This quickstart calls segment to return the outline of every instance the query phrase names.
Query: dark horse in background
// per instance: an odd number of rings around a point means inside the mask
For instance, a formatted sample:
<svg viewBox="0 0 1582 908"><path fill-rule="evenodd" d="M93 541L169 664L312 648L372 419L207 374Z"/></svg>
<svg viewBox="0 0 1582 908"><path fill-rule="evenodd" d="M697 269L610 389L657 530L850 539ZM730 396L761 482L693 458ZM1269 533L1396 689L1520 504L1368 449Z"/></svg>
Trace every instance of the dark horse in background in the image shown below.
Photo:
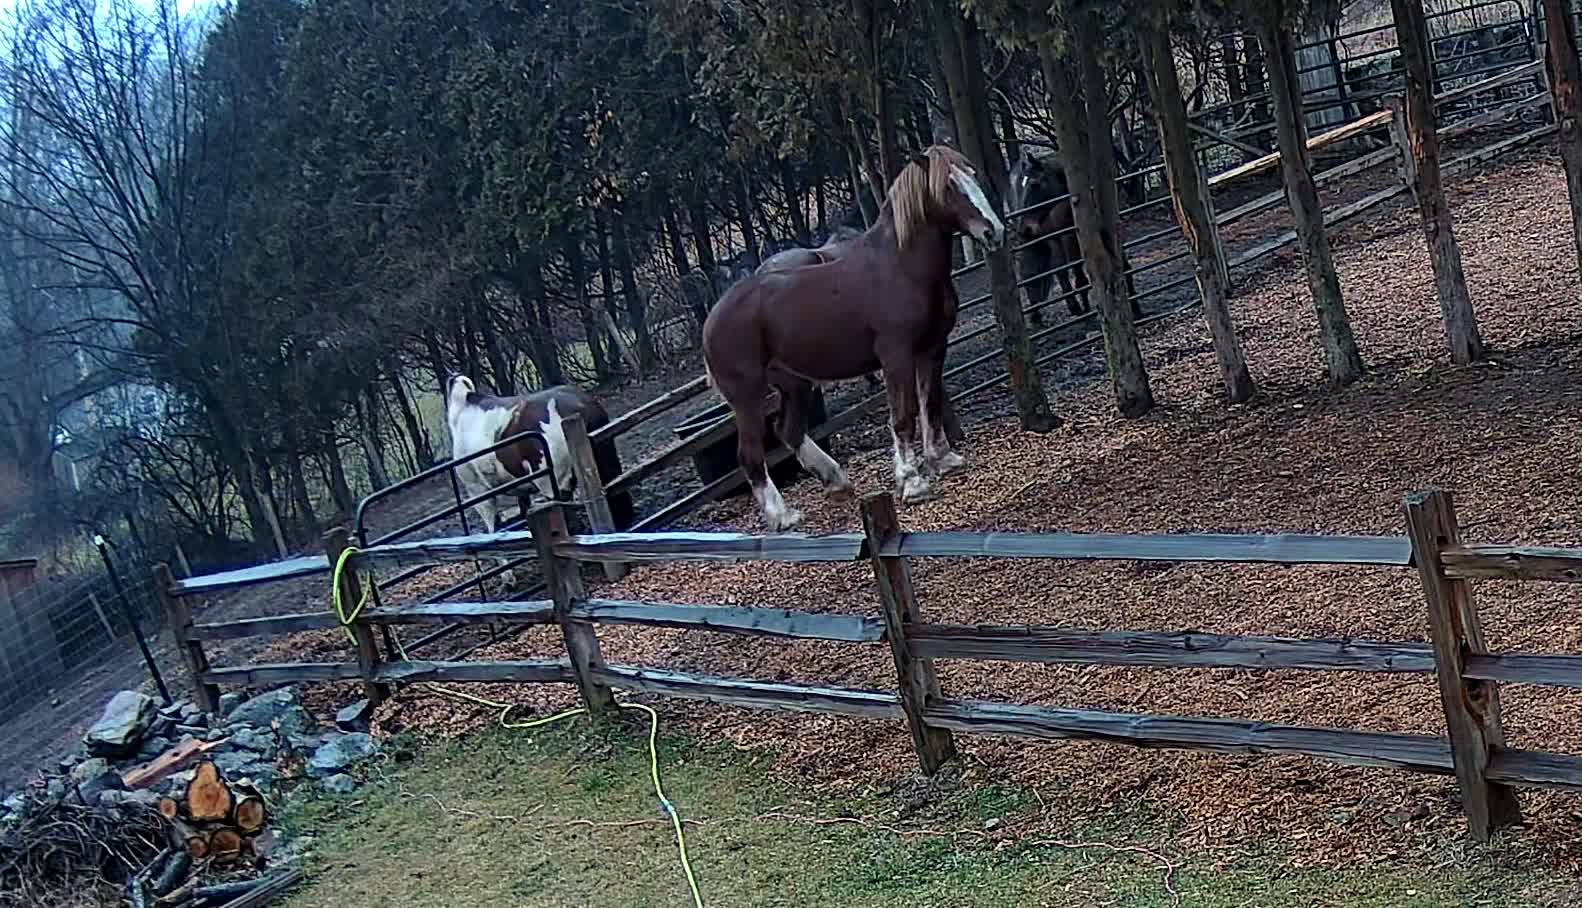
<svg viewBox="0 0 1582 908"><path fill-rule="evenodd" d="M1016 256L1018 274L1025 285L1028 305L1035 305L1048 299L1054 282L1058 280L1070 314L1078 316L1091 310L1087 295L1089 283L1075 230L1069 186L1062 167L1054 156L1035 156L1024 147L1010 170L1009 210L1015 211L1059 200L1017 219L1014 236L1022 247ZM1136 178L1121 181L1129 201L1135 192ZM1129 296L1135 297L1135 285L1129 273L1126 277ZM1133 298L1132 306L1134 317L1141 313ZM1121 167L1131 166L1117 156ZM1040 313L1034 312L1034 321L1041 321Z"/></svg>
<svg viewBox="0 0 1582 908"><path fill-rule="evenodd" d="M608 423L610 418L601 403L589 393L571 385L561 385L514 397L497 397L479 393L471 378L455 373L449 379L446 398L446 416L452 444L452 457L457 459L475 454L510 436L531 430L539 432L545 441L530 438L516 442L487 455L476 457L456 468L468 498L473 497L542 468L547 454L554 478L540 477L523 489L522 494L534 492L543 500L555 499L575 488L576 480L562 423L568 416L581 415L589 434ZM607 484L622 472L621 462L613 438L592 444L600 478ZM634 521L634 506L630 493L622 491L607 495L616 531L628 529ZM492 496L475 505L489 533L498 529L498 505Z"/></svg>
<svg viewBox="0 0 1582 908"><path fill-rule="evenodd" d="M709 383L720 391L736 415L739 461L770 531L779 532L799 524L802 514L789 508L765 469L765 400L771 388L780 392L781 404L776 434L832 494L849 493L852 485L840 465L806 435L807 410L815 383L852 379L877 369L883 372L891 419L896 480L904 502L923 501L932 494L925 470L941 476L964 466L966 460L952 450L943 425L945 345L957 319L957 299L950 282L953 236L961 231L991 250L1004 243L1005 227L984 192L971 163L956 150L936 144L914 158L893 181L878 222L858 236L810 250L788 250L733 287L709 313L702 337Z"/></svg>

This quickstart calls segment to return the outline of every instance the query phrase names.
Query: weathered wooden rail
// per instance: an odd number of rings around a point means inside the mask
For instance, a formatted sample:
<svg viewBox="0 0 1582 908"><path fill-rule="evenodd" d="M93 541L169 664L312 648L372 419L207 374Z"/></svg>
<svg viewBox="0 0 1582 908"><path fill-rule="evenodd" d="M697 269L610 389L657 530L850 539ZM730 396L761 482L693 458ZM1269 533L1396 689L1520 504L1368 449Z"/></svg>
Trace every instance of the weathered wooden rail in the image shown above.
<svg viewBox="0 0 1582 908"><path fill-rule="evenodd" d="M358 643L356 661L211 667L203 649L205 641L338 628L341 621L328 611L216 622L193 622L184 598L213 588L211 583L173 583L163 564L156 575L174 635L202 698L215 700L220 686L361 679L375 698L388 695L391 686L419 681L575 683L594 712L611 705L614 689L756 708L818 712L906 722L923 768L931 773L954 756L953 732L1088 740L1238 754L1296 754L1343 763L1457 776L1472 835L1481 839L1520 816L1512 785L1582 789L1582 756L1510 749L1501 737L1499 682L1582 688L1582 654L1491 653L1483 638L1469 582L1485 578L1582 583L1582 549L1461 543L1450 497L1426 492L1406 499L1406 535L1178 534L903 532L888 494L862 501L863 532L817 536L679 532L569 535L558 502L530 512L531 530L375 546L351 556L358 568L531 555L538 559L550 597L526 602L439 603L366 609L349 627ZM1012 558L1360 566L1415 570L1424 591L1429 642L1225 635L1193 629L1170 632L1079 629L1037 625L989 626L931 623L922 615L910 576L910 560L916 558ZM1109 665L1172 669L1220 668L1434 674L1446 719L1447 737L1274 724L1236 719L1143 714L952 699L941 690L933 662L944 659ZM869 561L882 610L876 615L827 614L768 608L600 599L586 594L579 564L748 560L800 563ZM612 624L688 629L731 634L889 646L898 675L893 692L742 679L605 663L595 628ZM371 645L375 630L400 625L450 626L494 622L560 626L568 658L507 661L384 661ZM342 594L356 598L355 572L347 573Z"/></svg>

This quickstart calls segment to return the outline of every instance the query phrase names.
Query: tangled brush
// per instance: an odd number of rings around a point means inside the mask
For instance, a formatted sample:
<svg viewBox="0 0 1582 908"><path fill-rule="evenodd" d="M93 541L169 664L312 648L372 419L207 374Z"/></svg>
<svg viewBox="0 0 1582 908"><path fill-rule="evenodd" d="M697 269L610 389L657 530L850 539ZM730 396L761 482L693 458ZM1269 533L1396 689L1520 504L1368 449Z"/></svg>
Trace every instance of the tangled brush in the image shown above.
<svg viewBox="0 0 1582 908"><path fill-rule="evenodd" d="M52 797L35 789L25 793L22 814L0 827L0 908L67 908L118 903L127 882L160 853L165 836L159 814L143 805L132 805L88 808L70 796Z"/></svg>

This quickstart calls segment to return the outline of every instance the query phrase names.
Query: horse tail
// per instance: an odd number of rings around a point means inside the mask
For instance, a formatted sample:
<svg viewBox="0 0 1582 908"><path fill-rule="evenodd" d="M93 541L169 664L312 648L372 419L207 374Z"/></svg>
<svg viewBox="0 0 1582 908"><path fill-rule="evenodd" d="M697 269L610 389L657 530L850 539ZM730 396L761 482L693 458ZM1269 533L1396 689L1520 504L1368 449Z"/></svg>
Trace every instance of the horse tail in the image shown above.
<svg viewBox="0 0 1582 908"><path fill-rule="evenodd" d="M608 438L594 444L595 460L602 482L607 484L620 475L622 471L622 464L614 438ZM624 531L630 528L635 521L635 507L631 493L625 490L607 493L607 499L616 531Z"/></svg>
<svg viewBox="0 0 1582 908"><path fill-rule="evenodd" d="M594 442L592 446L596 465L602 484L608 484L622 473L623 467L615 439L611 437ZM606 498L610 509L615 531L625 531L631 527L636 518L634 502L630 491L607 492ZM595 413L595 418L588 427L590 431L599 429L610 420L600 407Z"/></svg>

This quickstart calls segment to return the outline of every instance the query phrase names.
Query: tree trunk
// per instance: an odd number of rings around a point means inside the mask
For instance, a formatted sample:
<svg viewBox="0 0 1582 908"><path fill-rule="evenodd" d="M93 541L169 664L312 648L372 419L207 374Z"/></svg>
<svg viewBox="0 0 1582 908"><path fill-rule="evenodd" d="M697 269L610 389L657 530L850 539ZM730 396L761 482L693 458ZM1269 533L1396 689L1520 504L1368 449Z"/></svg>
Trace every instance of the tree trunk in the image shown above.
<svg viewBox="0 0 1582 908"><path fill-rule="evenodd" d="M1090 283L1089 292L1098 309L1105 346L1106 364L1119 413L1128 417L1139 417L1153 408L1151 386L1140 351L1121 261L1117 258L1118 204L1115 193L1113 148L1107 133L1092 135L1096 119L1101 124L1106 118L1102 77L1097 85L1087 86L1097 68L1096 60L1083 61L1081 82L1075 69L1077 62L1063 56L1046 37L1038 47L1051 114L1069 186L1078 242ZM1083 14L1077 22L1082 33L1072 44L1073 50L1091 58L1099 46L1086 44L1098 26L1092 14ZM1097 97L1100 111L1090 111Z"/></svg>
<svg viewBox="0 0 1582 908"><path fill-rule="evenodd" d="M1438 299L1453 363L1466 364L1483 357L1485 352L1465 278L1450 205L1444 194L1440 170L1437 125L1430 88L1432 78L1427 27L1421 0L1391 0L1401 56L1405 65L1405 103L1391 103L1396 115L1390 126L1401 153L1401 169L1418 205L1434 273Z"/></svg>
<svg viewBox="0 0 1582 908"><path fill-rule="evenodd" d="M645 305L635 279L633 263L630 248L629 229L624 215L617 215L612 218L614 246L612 251L615 265L620 274L628 326L633 332L637 342L640 377L650 374L657 368L658 360L656 348L647 326Z"/></svg>
<svg viewBox="0 0 1582 908"><path fill-rule="evenodd" d="M542 271L542 264L535 255L523 255L518 267L517 289L524 314L527 318L529 339L540 389L562 384L565 380L558 356L558 351Z"/></svg>
<svg viewBox="0 0 1582 908"><path fill-rule="evenodd" d="M406 392L399 367L393 360L388 360L383 368L393 389L404 426L418 460L419 469L428 467L434 460L431 440L426 428L419 419L416 411Z"/></svg>
<svg viewBox="0 0 1582 908"><path fill-rule="evenodd" d="M817 220L817 229L820 234L825 234L829 232L825 183L825 178L821 174L814 184L815 212Z"/></svg>
<svg viewBox="0 0 1582 908"><path fill-rule="evenodd" d="M1234 33L1228 31L1219 39L1223 63L1223 74L1226 82L1229 99L1232 103L1233 120L1239 118L1243 111L1240 103L1247 95L1244 79L1244 66L1241 57L1239 37Z"/></svg>
<svg viewBox="0 0 1582 908"><path fill-rule="evenodd" d="M717 263L714 249L706 197L700 192L695 192L687 210L699 268L712 283Z"/></svg>
<svg viewBox="0 0 1582 908"><path fill-rule="evenodd" d="M1196 279L1228 401L1236 404L1252 399L1256 391L1227 306L1228 287L1223 270L1224 257L1207 190L1197 163L1188 129L1188 116L1172 51L1168 23L1162 20L1146 26L1147 74L1176 218L1194 258Z"/></svg>
<svg viewBox="0 0 1582 908"><path fill-rule="evenodd" d="M316 531L318 522L308 490L303 467L302 446L294 428L288 423L285 429L284 438L287 449L285 453L289 496L296 514L298 527L306 535Z"/></svg>
<svg viewBox="0 0 1582 908"><path fill-rule="evenodd" d="M472 307L475 313L478 332L483 341L484 353L489 363L494 385L498 393L504 396L510 396L515 394L513 371L500 343L486 295L480 291L472 298Z"/></svg>
<svg viewBox="0 0 1582 908"><path fill-rule="evenodd" d="M595 224L598 249L598 263L603 305L612 322L618 323L621 317L616 295L609 238L609 218L607 209L600 208L595 213Z"/></svg>
<svg viewBox="0 0 1582 908"><path fill-rule="evenodd" d="M1575 23L1568 0L1542 0L1547 39L1546 66L1558 130L1557 141L1565 170L1578 264L1582 268L1582 70L1579 64Z"/></svg>
<svg viewBox="0 0 1582 908"><path fill-rule="evenodd" d="M1014 115L1008 104L1003 101L992 106L999 116L1001 140L1004 148L1004 157L1008 160L1014 160L1020 156L1021 150L1021 145L1017 131Z"/></svg>
<svg viewBox="0 0 1582 908"><path fill-rule="evenodd" d="M662 224L668 240L673 262L678 274L682 294L693 314L699 333L708 315L708 306L701 288L709 284L707 280L699 281L693 272L687 255L681 230L670 205L663 206Z"/></svg>
<svg viewBox="0 0 1582 908"><path fill-rule="evenodd" d="M958 145L955 123L955 115L950 99L950 92L939 54L928 55L930 84L935 96L936 103L929 105L933 144L948 144L954 146Z"/></svg>
<svg viewBox="0 0 1582 908"><path fill-rule="evenodd" d="M469 376L478 381L483 378L476 342L475 312L470 300L464 300L460 307L462 317L458 326L458 346L463 355L465 367Z"/></svg>
<svg viewBox="0 0 1582 908"><path fill-rule="evenodd" d="M866 184L859 161L859 155L848 148L847 152L849 173L848 178L854 202L863 217L865 227L870 226L876 222L878 217L878 208L871 193L863 191ZM852 130L854 137L860 141L860 135L853 124Z"/></svg>
<svg viewBox="0 0 1582 908"><path fill-rule="evenodd" d="M328 469L332 496L343 513L348 517L355 514L357 501L349 485L340 451L332 438L325 447L324 456ZM377 475L373 470L374 460L370 459L370 482L376 488L383 488L389 485L388 477Z"/></svg>
<svg viewBox="0 0 1582 908"><path fill-rule="evenodd" d="M1256 40L1248 41L1244 38L1242 42L1247 65L1244 72L1246 97L1253 99L1248 106L1251 112L1248 120L1253 123L1263 123L1269 120L1266 101L1262 96L1267 93L1269 85L1266 75L1267 67L1261 47ZM1250 144L1268 151L1273 147L1267 137L1272 126L1242 137Z"/></svg>
<svg viewBox="0 0 1582 908"><path fill-rule="evenodd" d="M373 488L382 488L389 484L387 467L388 461L380 416L382 402L373 384L369 384L364 390L367 410L366 422L362 426L363 446L367 454L370 482ZM329 426L330 445L334 446L334 430Z"/></svg>
<svg viewBox="0 0 1582 908"><path fill-rule="evenodd" d="M423 338L429 361L429 366L435 380L437 388L441 396L445 395L448 376L450 370L435 331L430 327L423 332ZM387 368L387 372L394 377L397 373Z"/></svg>
<svg viewBox="0 0 1582 908"><path fill-rule="evenodd" d="M1361 378L1363 365L1346 312L1324 221L1323 211L1311 173L1306 131L1291 35L1276 20L1256 20L1256 30L1268 67L1269 83L1284 180L1308 282L1318 317L1320 337L1329 383L1340 387Z"/></svg>
<svg viewBox="0 0 1582 908"><path fill-rule="evenodd" d="M284 559L289 556L289 550L279 515L279 507L274 494L273 480L267 459L257 456L253 451L248 451L245 456L244 475L251 477L250 481L255 482L258 490L258 497L262 507L265 526L273 542L277 557Z"/></svg>
<svg viewBox="0 0 1582 908"><path fill-rule="evenodd" d="M856 117L851 117L850 122L854 146L857 150L857 158L869 190L875 199L881 200L887 198L888 182L884 177L882 163L877 157ZM882 208L882 201L875 208Z"/></svg>
<svg viewBox="0 0 1582 908"><path fill-rule="evenodd" d="M781 188L786 200L787 209L794 234L797 242L806 245L811 243L811 232L809 227L805 205L805 193L795 168L791 161L782 158L779 162Z"/></svg>
<svg viewBox="0 0 1582 908"><path fill-rule="evenodd" d="M218 401L211 398L205 401L205 410L208 416L220 457L233 474L247 517L254 550L263 557L271 557L269 544L271 540L270 521L255 480L250 458L238 433L221 409ZM283 547L283 541L276 540L282 544L276 547L276 551Z"/></svg>
<svg viewBox="0 0 1582 908"><path fill-rule="evenodd" d="M931 0L930 6L942 70L948 85L961 151L975 163L995 206L1003 208L1001 202L1007 195L1007 171L994 137L980 54L980 38L975 21L963 17L953 0ZM1042 385L1017 288L1009 242L988 256L992 307L1001 332L1011 387L1021 426L1028 431L1048 432L1061 423L1051 407Z"/></svg>
<svg viewBox="0 0 1582 908"><path fill-rule="evenodd" d="M877 171L882 180L875 188L882 193L903 167L897 136L897 127L892 94L886 78L885 49L887 42L885 33L888 0L852 0L851 7L854 17L854 26L863 36L864 58L862 62L868 87L870 110L874 120L877 151Z"/></svg>
<svg viewBox="0 0 1582 908"><path fill-rule="evenodd" d="M563 238L563 253L566 257L576 299L576 306L597 381L601 384L608 382L612 372L608 355L601 339L602 334L588 297L586 263L580 236L573 230L568 230Z"/></svg>
<svg viewBox="0 0 1582 908"><path fill-rule="evenodd" d="M745 167L738 168L738 178L731 180L737 217L746 250L756 257L761 247L754 222L747 186L748 177Z"/></svg>

